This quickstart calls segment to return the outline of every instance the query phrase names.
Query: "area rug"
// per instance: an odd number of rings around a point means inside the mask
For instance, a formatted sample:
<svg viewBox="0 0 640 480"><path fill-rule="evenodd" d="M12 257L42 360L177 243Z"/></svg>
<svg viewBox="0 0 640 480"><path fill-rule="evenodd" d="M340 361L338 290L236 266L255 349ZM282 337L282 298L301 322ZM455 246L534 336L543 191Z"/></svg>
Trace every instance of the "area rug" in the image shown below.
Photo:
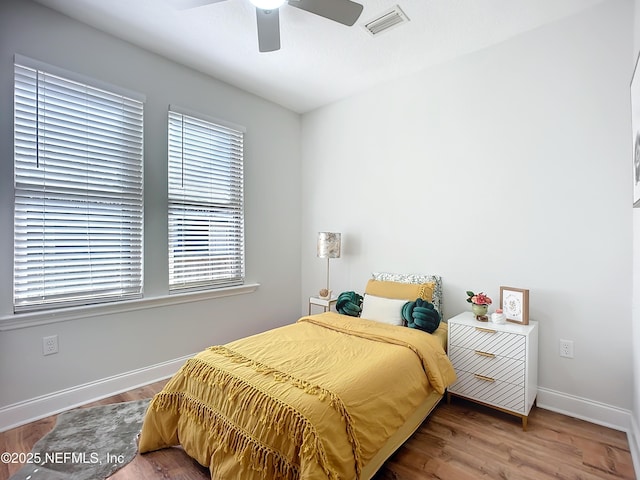
<svg viewBox="0 0 640 480"><path fill-rule="evenodd" d="M146 399L134 401L72 410L58 415L54 429L37 442L31 452L25 456L28 461L10 480L101 480L107 478L132 460L137 452L137 438L149 401Z"/></svg>

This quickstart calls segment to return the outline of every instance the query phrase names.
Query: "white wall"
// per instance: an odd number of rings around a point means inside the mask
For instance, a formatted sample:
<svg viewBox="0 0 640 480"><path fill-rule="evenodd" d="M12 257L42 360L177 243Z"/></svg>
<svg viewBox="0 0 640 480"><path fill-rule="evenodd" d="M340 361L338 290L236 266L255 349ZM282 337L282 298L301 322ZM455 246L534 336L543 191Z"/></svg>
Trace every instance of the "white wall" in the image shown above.
<svg viewBox="0 0 640 480"><path fill-rule="evenodd" d="M630 442L634 456L636 471L640 471L640 447L639 443L640 439L640 207L633 210L633 295L632 299L633 307L633 350L634 354L633 363L634 366L633 371L634 375L633 388L633 416L632 435L630 435ZM632 70L640 52L640 0L634 0L634 41L633 56L628 60Z"/></svg>
<svg viewBox="0 0 640 480"><path fill-rule="evenodd" d="M152 365L196 352L207 346L224 342L297 319L300 293L300 189L298 181L300 166L300 119L298 115L233 87L154 55L27 0L9 0L0 5L0 192L0 317L12 314L12 239L13 209L12 161L13 55L17 53L145 94L145 297L160 297L167 294L166 145L167 106L174 104L243 125L248 129L245 139L246 261L247 282L258 282L261 286L252 294L68 321L64 314L58 316L60 323L0 332L0 407ZM41 354L42 336L59 334L59 354L45 357Z"/></svg>
<svg viewBox="0 0 640 480"><path fill-rule="evenodd" d="M484 291L498 303L500 285L530 289L530 317L540 323L539 380L547 403L562 400L612 411L628 418L632 404L632 344L631 340L632 216L630 205L629 81L632 38L632 1L611 0L578 15L518 36L501 44L377 88L303 116L302 311L307 297L323 285L324 263L315 256L315 232L326 229L343 232L344 256L331 262L334 291L363 290L371 271L435 273L443 276L446 317L467 310L465 290ZM575 341L575 359L559 358L559 338Z"/></svg>

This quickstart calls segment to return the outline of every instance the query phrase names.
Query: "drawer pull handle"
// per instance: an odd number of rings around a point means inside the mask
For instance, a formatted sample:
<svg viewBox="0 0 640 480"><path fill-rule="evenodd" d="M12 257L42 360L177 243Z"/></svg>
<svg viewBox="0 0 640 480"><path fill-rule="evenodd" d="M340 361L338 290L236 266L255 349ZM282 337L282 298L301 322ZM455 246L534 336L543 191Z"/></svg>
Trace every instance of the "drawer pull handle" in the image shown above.
<svg viewBox="0 0 640 480"><path fill-rule="evenodd" d="M474 375L477 379L489 382L495 382L495 379L485 376L477 374L474 374Z"/></svg>
<svg viewBox="0 0 640 480"><path fill-rule="evenodd" d="M477 331L479 331L481 332L494 334L498 331L491 329L479 327L475 327Z"/></svg>
<svg viewBox="0 0 640 480"><path fill-rule="evenodd" d="M478 355L490 358L494 358L497 356L494 354L477 350L475 350L475 353Z"/></svg>

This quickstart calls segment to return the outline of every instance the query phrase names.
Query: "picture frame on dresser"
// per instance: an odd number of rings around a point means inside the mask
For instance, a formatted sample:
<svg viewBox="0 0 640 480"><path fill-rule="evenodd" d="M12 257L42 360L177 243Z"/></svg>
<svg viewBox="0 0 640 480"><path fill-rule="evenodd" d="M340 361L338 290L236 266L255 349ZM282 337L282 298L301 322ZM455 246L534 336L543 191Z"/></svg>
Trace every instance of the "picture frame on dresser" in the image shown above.
<svg viewBox="0 0 640 480"><path fill-rule="evenodd" d="M640 53L639 55L634 70L630 86L631 107L632 119L631 117L632 135L632 163L633 185L633 207L640 208L640 78L640 74L638 65L640 62Z"/></svg>
<svg viewBox="0 0 640 480"><path fill-rule="evenodd" d="M507 321L524 325L529 325L529 289L524 289L504 286L500 286L500 307L505 315Z"/></svg>

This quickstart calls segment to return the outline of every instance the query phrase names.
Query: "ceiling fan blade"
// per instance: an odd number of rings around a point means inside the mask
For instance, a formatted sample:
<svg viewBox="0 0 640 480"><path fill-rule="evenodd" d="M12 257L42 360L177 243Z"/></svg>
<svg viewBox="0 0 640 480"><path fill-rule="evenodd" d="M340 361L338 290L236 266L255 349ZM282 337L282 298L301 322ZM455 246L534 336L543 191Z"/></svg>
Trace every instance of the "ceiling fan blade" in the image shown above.
<svg viewBox="0 0 640 480"><path fill-rule="evenodd" d="M179 10L185 10L189 9L217 3L221 2L226 0L168 0L169 3L175 8Z"/></svg>
<svg viewBox="0 0 640 480"><path fill-rule="evenodd" d="M267 10L256 8L259 51L262 52L268 52L275 51L280 49L280 38L279 15L279 9Z"/></svg>
<svg viewBox="0 0 640 480"><path fill-rule="evenodd" d="M363 10L363 6L355 2L348 0L288 0L288 4L292 6L329 19L348 26L352 26L356 22Z"/></svg>

